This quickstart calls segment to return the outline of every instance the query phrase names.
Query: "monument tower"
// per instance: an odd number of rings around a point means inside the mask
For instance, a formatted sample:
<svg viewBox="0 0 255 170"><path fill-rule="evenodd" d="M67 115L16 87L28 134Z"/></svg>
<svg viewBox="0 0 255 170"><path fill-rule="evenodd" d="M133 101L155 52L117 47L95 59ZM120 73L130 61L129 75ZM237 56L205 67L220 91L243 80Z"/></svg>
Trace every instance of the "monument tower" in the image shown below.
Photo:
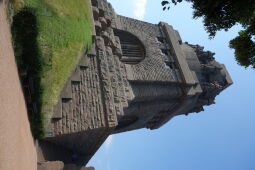
<svg viewBox="0 0 255 170"><path fill-rule="evenodd" d="M224 65L216 62L213 56L214 54L208 51L203 51L203 47L197 45L193 45L183 42L179 34L172 26L162 22L158 24L153 24L117 15L111 5L105 0L91 0L91 6L93 29L93 45L92 50L82 57L79 63L66 84L55 108L54 114L49 119L47 135L45 140L62 147L80 156L75 162L78 165L86 164L109 135L142 128L155 129L159 128L175 116L190 113L203 111L203 106L213 104L216 96L227 87L233 83Z"/></svg>

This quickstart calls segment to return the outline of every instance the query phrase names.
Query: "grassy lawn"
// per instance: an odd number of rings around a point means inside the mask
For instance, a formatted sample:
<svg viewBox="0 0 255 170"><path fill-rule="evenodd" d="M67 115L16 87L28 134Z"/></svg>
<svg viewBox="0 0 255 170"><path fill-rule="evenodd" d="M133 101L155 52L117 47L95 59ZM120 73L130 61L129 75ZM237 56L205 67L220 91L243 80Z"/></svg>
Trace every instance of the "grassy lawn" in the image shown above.
<svg viewBox="0 0 255 170"><path fill-rule="evenodd" d="M88 4L88 0L12 0L15 15L13 18L12 31L14 43L15 55L17 59L17 63L19 68L27 71L29 76L33 77L36 94L32 97L38 102L39 114L29 114L31 127L34 137L38 138L43 136L45 132L44 129L46 118L53 113L53 107L57 102L61 91L70 74L75 67L81 55L85 53L90 48L92 40L91 37L91 33L90 12Z"/></svg>

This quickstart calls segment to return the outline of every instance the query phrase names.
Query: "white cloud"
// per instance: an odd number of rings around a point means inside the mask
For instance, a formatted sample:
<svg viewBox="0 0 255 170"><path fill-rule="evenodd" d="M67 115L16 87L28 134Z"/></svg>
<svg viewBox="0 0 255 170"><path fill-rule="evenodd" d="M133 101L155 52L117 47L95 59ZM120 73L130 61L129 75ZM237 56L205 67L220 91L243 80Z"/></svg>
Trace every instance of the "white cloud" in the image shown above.
<svg viewBox="0 0 255 170"><path fill-rule="evenodd" d="M135 7L133 12L134 16L138 19L143 19L146 11L146 8L147 0L133 0L134 6Z"/></svg>
<svg viewBox="0 0 255 170"><path fill-rule="evenodd" d="M104 144L105 145L105 149L108 150L109 150L109 149L111 146L113 142L113 137L111 134L106 140Z"/></svg>

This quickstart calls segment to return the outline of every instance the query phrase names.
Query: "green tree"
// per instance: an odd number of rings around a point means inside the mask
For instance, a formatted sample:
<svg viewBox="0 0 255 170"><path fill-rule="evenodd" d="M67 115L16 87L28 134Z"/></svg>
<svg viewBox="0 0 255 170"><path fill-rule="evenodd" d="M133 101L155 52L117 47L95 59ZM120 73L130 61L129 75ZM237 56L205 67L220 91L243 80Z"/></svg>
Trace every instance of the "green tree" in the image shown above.
<svg viewBox="0 0 255 170"><path fill-rule="evenodd" d="M244 29L240 31L238 36L232 40L230 42L229 46L235 50L235 57L238 63L243 66L246 67L252 66L255 70L255 0L172 0L170 1L161 1L162 7L163 5L163 10L170 9L171 4L177 5L179 2L186 1L192 3L192 8L194 9L193 16L194 19L201 17L203 18L203 22L206 30L209 34L209 38L213 38L216 34L217 31L223 30L227 31L236 24L240 24Z"/></svg>

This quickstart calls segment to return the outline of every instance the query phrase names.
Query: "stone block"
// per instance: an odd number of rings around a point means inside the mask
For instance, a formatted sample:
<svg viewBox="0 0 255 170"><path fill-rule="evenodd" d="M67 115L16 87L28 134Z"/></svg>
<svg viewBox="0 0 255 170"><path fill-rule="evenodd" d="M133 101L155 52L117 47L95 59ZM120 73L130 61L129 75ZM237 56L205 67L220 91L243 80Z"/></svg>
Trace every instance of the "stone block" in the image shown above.
<svg viewBox="0 0 255 170"><path fill-rule="evenodd" d="M100 20L102 30L105 30L108 26L106 19L102 17L99 17L99 22Z"/></svg>
<svg viewBox="0 0 255 170"><path fill-rule="evenodd" d="M87 68L89 65L88 56L86 55L84 56L82 56L80 62L79 61L79 66L82 68Z"/></svg>
<svg viewBox="0 0 255 170"><path fill-rule="evenodd" d="M45 162L40 162L39 161L37 170L63 170L64 168L64 163L60 161L47 161Z"/></svg>
<svg viewBox="0 0 255 170"><path fill-rule="evenodd" d="M72 82L80 82L81 80L80 73L80 69L77 67L72 74L71 79Z"/></svg>
<svg viewBox="0 0 255 170"><path fill-rule="evenodd" d="M93 43L91 48L88 52L87 54L88 56L92 56L93 57L97 55L97 52L95 47L95 43ZM95 38L96 40L96 37Z"/></svg>
<svg viewBox="0 0 255 170"><path fill-rule="evenodd" d="M68 80L63 89L61 93L61 98L66 99L72 99L72 93L71 82L72 81Z"/></svg>
<svg viewBox="0 0 255 170"><path fill-rule="evenodd" d="M53 112L52 119L61 119L62 117L62 101L63 100L59 99L57 105L54 106Z"/></svg>
<svg viewBox="0 0 255 170"><path fill-rule="evenodd" d="M99 9L98 8L93 6L92 8L93 12L94 20L96 20L96 22L99 18Z"/></svg>
<svg viewBox="0 0 255 170"><path fill-rule="evenodd" d="M193 85L195 84L195 80L194 79L187 63L186 58L182 51L178 41L178 38L174 29L169 25L165 23L161 23L161 24L165 31L167 36L166 37L167 41L172 47L175 54L176 60L176 61L178 64L180 70L182 74L184 83L188 84L189 85Z"/></svg>

